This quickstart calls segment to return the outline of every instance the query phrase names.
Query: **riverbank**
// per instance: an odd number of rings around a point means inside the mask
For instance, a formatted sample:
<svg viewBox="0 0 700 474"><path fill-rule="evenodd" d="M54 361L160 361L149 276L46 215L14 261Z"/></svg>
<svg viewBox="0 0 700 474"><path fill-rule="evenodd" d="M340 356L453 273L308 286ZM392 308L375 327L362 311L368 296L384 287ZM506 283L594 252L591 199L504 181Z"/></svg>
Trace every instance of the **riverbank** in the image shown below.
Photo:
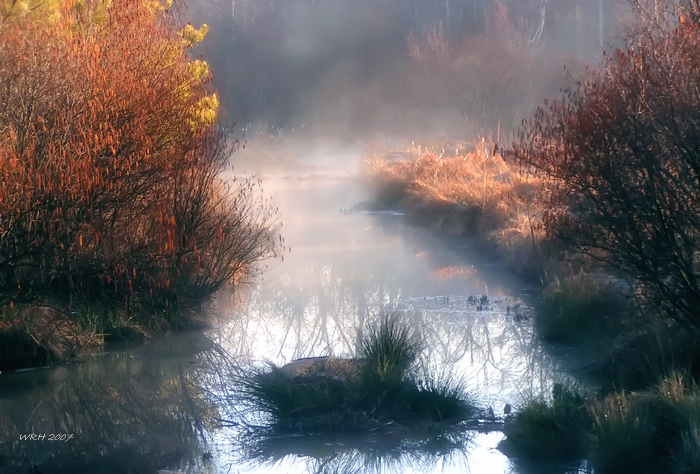
<svg viewBox="0 0 700 474"><path fill-rule="evenodd" d="M171 314L160 312L149 312L142 308L136 311L95 304L79 306L72 310L57 304L35 304L26 303L3 307L0 313L0 370L15 370L75 362L108 348L124 346L138 346L166 332L193 329L201 329L210 326L206 309L199 307L190 309L181 308Z"/></svg>
<svg viewBox="0 0 700 474"><path fill-rule="evenodd" d="M520 459L561 458L572 460L587 458L604 472L659 472L638 470L642 465L695 473L697 450L692 447L697 433L697 380L700 375L697 337L670 321L659 316L661 310L641 298L634 282L617 277L589 257L578 255L545 233L547 213L540 200L546 184L520 174L518 167L502 158L496 145L483 140L470 147L413 148L405 153L389 153L366 160L366 175L375 208L401 210L412 224L427 227L437 234L456 235L474 242L525 280L542 288L535 325L539 337L553 344L567 347L590 362L576 368L580 375L593 378L600 389L597 394L582 395L559 388L557 395L533 393L517 410L505 430L508 439L503 448L510 455ZM645 452L630 470L620 470L626 456L638 450Z"/></svg>
<svg viewBox="0 0 700 474"><path fill-rule="evenodd" d="M368 206L378 209L401 209L413 224L428 227L437 233L462 236L473 240L484 250L492 254L529 282L544 287L567 272L564 251L546 236L542 222L544 212L537 200L543 184L535 178L522 175L515 165L505 160L494 142L482 139L474 144L460 143L431 148L411 147L407 152L379 154L365 160L364 178L374 198Z"/></svg>

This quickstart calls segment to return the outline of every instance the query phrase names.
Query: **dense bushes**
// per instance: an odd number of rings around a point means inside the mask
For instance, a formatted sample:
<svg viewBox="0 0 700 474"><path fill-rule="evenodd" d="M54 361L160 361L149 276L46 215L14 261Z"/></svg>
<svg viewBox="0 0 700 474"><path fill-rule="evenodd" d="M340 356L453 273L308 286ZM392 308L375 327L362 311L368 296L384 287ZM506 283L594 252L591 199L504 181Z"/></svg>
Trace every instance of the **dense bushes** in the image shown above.
<svg viewBox="0 0 700 474"><path fill-rule="evenodd" d="M602 69L580 83L565 97L539 110L523 131L522 142L514 151L524 165L546 181L548 211L544 219L549 231L574 247L623 270L637 280L645 297L662 308L666 314L689 329L700 333L700 242L699 195L700 169L700 11L697 0L692 0L670 14L646 19L644 10L636 33L629 38L628 46L609 55ZM663 11L663 5L658 5L654 12Z"/></svg>
<svg viewBox="0 0 700 474"><path fill-rule="evenodd" d="M251 264L276 253L273 209L258 195L256 183L219 180L233 148L215 125L219 100L210 88L210 74L205 62L188 58L188 48L206 32L189 26L180 31L165 7L155 2L116 2L84 1L61 3L48 15L8 15L0 25L0 140L0 305L42 301L74 307L82 300L123 307L173 310L197 303L228 282L240 277ZM139 320L146 312L131 315Z"/></svg>

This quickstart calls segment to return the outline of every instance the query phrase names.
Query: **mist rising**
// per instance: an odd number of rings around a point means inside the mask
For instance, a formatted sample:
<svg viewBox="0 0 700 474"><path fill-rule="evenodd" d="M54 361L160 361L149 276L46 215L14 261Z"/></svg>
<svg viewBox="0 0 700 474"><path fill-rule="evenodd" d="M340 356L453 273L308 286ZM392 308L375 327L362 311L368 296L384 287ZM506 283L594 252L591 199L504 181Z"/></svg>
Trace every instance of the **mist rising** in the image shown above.
<svg viewBox="0 0 700 474"><path fill-rule="evenodd" d="M571 0L552 2L545 0L312 0L240 1L196 0L189 2L185 17L194 23L209 23L211 32L198 50L209 62L230 121L252 138L251 129L270 135L304 131L315 137L338 137L363 140L390 137L429 142L462 139L512 130L540 104L545 96L553 96L570 83L564 65L573 77L584 67L597 64L602 47L613 45L619 35L624 3L613 0Z"/></svg>

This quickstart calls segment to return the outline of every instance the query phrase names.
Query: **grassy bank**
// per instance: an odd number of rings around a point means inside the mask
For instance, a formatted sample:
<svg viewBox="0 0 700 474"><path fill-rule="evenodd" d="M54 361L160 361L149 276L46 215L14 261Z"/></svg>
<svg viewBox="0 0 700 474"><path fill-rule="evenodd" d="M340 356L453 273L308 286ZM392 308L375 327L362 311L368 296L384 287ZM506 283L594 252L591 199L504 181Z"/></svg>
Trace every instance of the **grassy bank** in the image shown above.
<svg viewBox="0 0 700 474"><path fill-rule="evenodd" d="M272 430L278 433L301 433L305 434L369 432L384 429L395 429L443 430L453 428L477 414L477 409L460 381L447 377L421 374L418 368L422 342L417 334L392 316L384 319L361 335L357 357L350 359L326 358L303 359L283 367L273 366L255 369L244 374L239 382L242 387L242 399L254 413L264 414Z"/></svg>
<svg viewBox="0 0 700 474"><path fill-rule="evenodd" d="M374 199L370 205L378 209L403 209L413 223L429 227L440 233L465 236L474 239L520 274L540 283L548 282L561 271L559 260L561 256L552 242L546 238L542 222L544 211L538 203L538 195L542 190L542 183L535 178L522 175L516 166L506 161L492 141L480 140L473 144L461 143L435 148L412 147L407 153L376 156L366 160L365 177Z"/></svg>
<svg viewBox="0 0 700 474"><path fill-rule="evenodd" d="M521 461L547 458L573 461L587 457L599 473L700 473L698 435L700 428L700 388L681 372L673 372L648 389L640 392L616 391L600 397L586 397L556 384L551 399L531 401L524 405L506 425L506 439L500 448Z"/></svg>

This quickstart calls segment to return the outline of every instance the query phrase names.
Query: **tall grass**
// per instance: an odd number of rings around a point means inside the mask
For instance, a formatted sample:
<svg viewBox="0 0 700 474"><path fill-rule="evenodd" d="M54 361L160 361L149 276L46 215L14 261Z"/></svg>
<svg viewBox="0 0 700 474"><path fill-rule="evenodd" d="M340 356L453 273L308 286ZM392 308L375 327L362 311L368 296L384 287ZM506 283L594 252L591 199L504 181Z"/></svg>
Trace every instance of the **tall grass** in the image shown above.
<svg viewBox="0 0 700 474"><path fill-rule="evenodd" d="M697 465L698 446L691 443L696 437L700 412L700 388L683 373L675 371L669 374L648 391L637 393L614 393L595 403L592 408L594 449L591 456L595 466L603 473L650 472L699 472L687 470Z"/></svg>
<svg viewBox="0 0 700 474"><path fill-rule="evenodd" d="M590 418L583 395L575 390L564 387L560 384L555 384L552 398L549 402L543 398L530 400L523 405L506 425L505 430L507 441L504 447L520 455L541 459L578 459L585 455L587 447L586 433L590 424Z"/></svg>
<svg viewBox="0 0 700 474"><path fill-rule="evenodd" d="M244 378L243 387L249 399L257 409L267 413L287 427L291 427L300 420L306 420L307 429L317 428L330 423L342 423L349 413L348 400L350 389L347 382L340 379L328 376L294 376L276 366L272 365L267 370L257 369Z"/></svg>
<svg viewBox="0 0 700 474"><path fill-rule="evenodd" d="M594 420L592 436L594 445L591 457L595 466L604 473L645 472L645 468L650 462L649 450L653 445L655 438L654 427L644 406L631 400L629 396L624 394L611 394L596 404L592 411Z"/></svg>
<svg viewBox="0 0 700 474"><path fill-rule="evenodd" d="M381 319L378 324L370 325L360 334L358 355L363 361L360 377L364 384L394 384L405 380L410 370L415 364L422 349L422 342L417 332L401 322L396 316L389 316Z"/></svg>
<svg viewBox="0 0 700 474"><path fill-rule="evenodd" d="M557 341L571 341L582 342L599 340L618 333L624 321L627 309L623 296L615 293L612 288L597 284L587 279L582 274L552 284L544 291L542 302L539 308L536 323L540 335L546 339Z"/></svg>
<svg viewBox="0 0 700 474"><path fill-rule="evenodd" d="M662 378L656 385L643 392L614 392L596 399L586 399L580 394L555 384L551 402L540 399L528 401L506 426L507 439L504 448L509 448L518 455L533 459L553 458L568 459L589 458L597 473L656 473L660 472L697 473L700 465L700 447L697 443L700 423L700 388L682 372L675 371Z"/></svg>
<svg viewBox="0 0 700 474"><path fill-rule="evenodd" d="M471 146L464 144L433 149L414 148L414 159L394 161L380 157L369 160L365 174L370 187L377 199L376 206L402 207L413 221L431 226L441 232L474 236L495 248L499 256L522 274L544 279L545 274L558 272L550 256L554 249L544 232L542 221L544 215L540 200L542 183L535 178L521 174L516 166L505 160L492 140L482 139Z"/></svg>
<svg viewBox="0 0 700 474"><path fill-rule="evenodd" d="M387 161L380 159L371 160L368 175L379 191L389 185L396 188L397 183L405 183L405 195L396 192L395 196L405 199L404 204L418 205L418 201L448 203L465 208L476 207L482 210L482 220L479 224L492 229L499 227L508 216L508 208L502 198L507 194L514 194L512 181L516 179L517 171L507 164L499 153L494 153L494 144L486 141L478 142L474 151L466 152L463 147L458 147L454 156L446 156L445 150L415 149L416 157L409 161Z"/></svg>
<svg viewBox="0 0 700 474"><path fill-rule="evenodd" d="M460 377L446 371L437 372L426 369L413 377L409 390L413 392L409 397L410 411L414 413L424 413L434 420L442 422L447 422L451 420L462 420L470 418L476 415L477 410L474 398L467 390L465 380Z"/></svg>
<svg viewBox="0 0 700 474"><path fill-rule="evenodd" d="M357 359L320 358L304 366L293 363L284 367L257 368L244 373L238 382L241 386L242 398L254 413L265 413L276 431L329 432L360 431L397 424L408 427L441 424L454 425L473 416L475 409L461 379L435 374L420 374L416 368L422 345L417 333L399 321L396 316L388 316L366 329L359 337Z"/></svg>
<svg viewBox="0 0 700 474"><path fill-rule="evenodd" d="M691 474L700 472L700 420L694 419L692 422L692 427L687 431L682 434L682 445L680 451L675 457L676 463L679 467L679 471L685 474Z"/></svg>

